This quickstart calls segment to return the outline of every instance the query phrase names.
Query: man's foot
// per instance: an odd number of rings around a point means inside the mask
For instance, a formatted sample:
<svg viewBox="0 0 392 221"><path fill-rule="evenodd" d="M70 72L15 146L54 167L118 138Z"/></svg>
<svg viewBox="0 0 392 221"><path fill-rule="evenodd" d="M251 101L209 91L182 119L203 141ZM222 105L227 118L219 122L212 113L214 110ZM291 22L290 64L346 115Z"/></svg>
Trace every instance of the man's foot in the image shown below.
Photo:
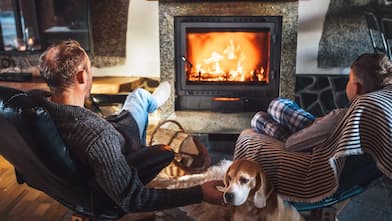
<svg viewBox="0 0 392 221"><path fill-rule="evenodd" d="M164 81L166 82L161 82L157 88L155 90L152 95L154 98L156 102L158 107L162 106L168 99L170 97L171 91L171 85L168 83L170 82Z"/></svg>

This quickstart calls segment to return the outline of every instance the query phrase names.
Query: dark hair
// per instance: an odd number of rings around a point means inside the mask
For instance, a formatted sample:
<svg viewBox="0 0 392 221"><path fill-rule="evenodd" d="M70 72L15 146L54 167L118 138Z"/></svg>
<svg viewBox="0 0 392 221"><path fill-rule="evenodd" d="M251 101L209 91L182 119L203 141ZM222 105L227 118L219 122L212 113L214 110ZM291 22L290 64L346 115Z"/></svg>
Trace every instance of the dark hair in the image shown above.
<svg viewBox="0 0 392 221"><path fill-rule="evenodd" d="M86 60L87 58L87 54L77 41L72 40L68 40L56 44L50 47L40 56L39 61L39 67L40 73L47 83L51 90L56 92L60 92L69 87L72 86L75 81L76 74L80 70L80 66L83 65L83 68L87 68L87 64Z"/></svg>
<svg viewBox="0 0 392 221"><path fill-rule="evenodd" d="M372 92L381 88L388 84L392 83L392 63L385 54L370 53L366 53L361 55L355 60L351 66L353 73L363 86L364 93Z"/></svg>

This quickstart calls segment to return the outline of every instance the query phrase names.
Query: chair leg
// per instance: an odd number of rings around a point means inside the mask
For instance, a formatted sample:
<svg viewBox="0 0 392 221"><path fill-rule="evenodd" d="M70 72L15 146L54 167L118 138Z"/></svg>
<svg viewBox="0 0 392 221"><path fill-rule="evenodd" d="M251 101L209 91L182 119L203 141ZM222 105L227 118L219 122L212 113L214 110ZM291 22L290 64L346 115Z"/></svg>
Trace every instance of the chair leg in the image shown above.
<svg viewBox="0 0 392 221"><path fill-rule="evenodd" d="M336 219L336 208L331 206L327 207L325 207L317 209L312 210L311 215L309 221L335 221Z"/></svg>
<svg viewBox="0 0 392 221"><path fill-rule="evenodd" d="M95 218L93 218L85 216L78 214L73 214L71 218L71 221L95 221Z"/></svg>

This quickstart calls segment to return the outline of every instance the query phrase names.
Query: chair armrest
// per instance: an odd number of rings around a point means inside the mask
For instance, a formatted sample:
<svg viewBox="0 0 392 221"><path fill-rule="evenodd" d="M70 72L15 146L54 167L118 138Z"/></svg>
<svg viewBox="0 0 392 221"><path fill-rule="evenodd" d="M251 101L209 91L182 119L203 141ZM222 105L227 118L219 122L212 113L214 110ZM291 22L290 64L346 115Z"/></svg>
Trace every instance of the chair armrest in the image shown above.
<svg viewBox="0 0 392 221"><path fill-rule="evenodd" d="M90 97L92 102L97 105L100 106L106 105L121 104L123 103L128 95L129 94L91 94Z"/></svg>

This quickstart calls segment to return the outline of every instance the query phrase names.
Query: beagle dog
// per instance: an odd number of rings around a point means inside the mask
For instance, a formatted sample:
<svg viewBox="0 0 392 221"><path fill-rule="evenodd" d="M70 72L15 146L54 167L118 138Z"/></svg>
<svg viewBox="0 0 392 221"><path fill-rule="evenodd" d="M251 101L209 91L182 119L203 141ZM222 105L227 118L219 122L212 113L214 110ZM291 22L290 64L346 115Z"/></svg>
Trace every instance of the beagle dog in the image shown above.
<svg viewBox="0 0 392 221"><path fill-rule="evenodd" d="M186 213L189 218L196 221L287 221L295 221L304 220L297 211L291 206L287 204L277 195L272 186L268 181L265 173L257 163L249 160L241 159L233 162L225 160L221 161L218 165L211 166L207 171L201 174L196 174L186 175L176 179L161 180L161 185L152 185L156 187L175 188L183 188L202 183L209 180L223 179L226 187L218 187L219 190L223 192L225 206L216 205L205 203L196 204L180 207L180 210Z"/></svg>
<svg viewBox="0 0 392 221"><path fill-rule="evenodd" d="M268 181L266 174L256 162L244 159L240 159L233 162L228 169L224 178L225 187L219 189L224 192L224 200L225 204L234 206L234 210L232 214L231 220L235 221L239 220L244 221L295 221L304 220L295 208L287 204L278 196L273 187Z"/></svg>

